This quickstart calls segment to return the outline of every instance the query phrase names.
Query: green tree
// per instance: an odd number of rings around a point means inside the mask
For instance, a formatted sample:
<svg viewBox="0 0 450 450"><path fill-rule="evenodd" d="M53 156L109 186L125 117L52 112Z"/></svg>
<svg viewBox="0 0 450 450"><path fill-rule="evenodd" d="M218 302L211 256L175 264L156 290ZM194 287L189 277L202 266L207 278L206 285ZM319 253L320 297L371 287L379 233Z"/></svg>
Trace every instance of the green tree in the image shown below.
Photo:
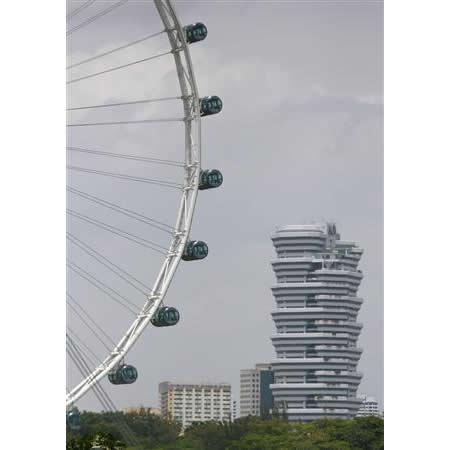
<svg viewBox="0 0 450 450"><path fill-rule="evenodd" d="M91 450L92 446L92 436L69 436L67 439L66 445L66 449L69 450Z"/></svg>
<svg viewBox="0 0 450 450"><path fill-rule="evenodd" d="M147 410L143 410L135 413L125 414L121 412L105 412L97 413L84 411L81 415L82 424L80 430L67 432L67 441L71 445L83 445L78 443L82 439L74 439L89 436L94 436L106 434L111 435L116 439L123 438L121 434L121 428L118 422L126 424L130 429L140 444L140 449L150 449L154 448L158 445L173 442L177 440L181 428L178 424L171 422L153 414L149 414Z"/></svg>
<svg viewBox="0 0 450 450"><path fill-rule="evenodd" d="M288 422L280 417L269 419L254 417L241 418L232 423L214 421L195 423L185 431L184 435L180 435L180 425L143 411L129 414L117 413L82 413L82 428L78 431L72 431L67 434L67 450L90 450L94 435L99 444L110 450L124 448L122 442L118 441L120 435L117 420L123 422L130 428L141 445L127 450L240 450L379 450L384 449L383 438L384 421L376 417L357 418L352 420L334 419L323 419L310 422Z"/></svg>
<svg viewBox="0 0 450 450"><path fill-rule="evenodd" d="M185 440L188 440L200 442L203 448L207 448L211 450L225 450L228 442L226 425L221 422L211 421L206 422L192 424L185 432Z"/></svg>
<svg viewBox="0 0 450 450"><path fill-rule="evenodd" d="M115 436L109 433L102 433L104 432L97 434L93 440L93 444L103 447L106 450L121 450L125 448L125 444L119 440L115 438Z"/></svg>

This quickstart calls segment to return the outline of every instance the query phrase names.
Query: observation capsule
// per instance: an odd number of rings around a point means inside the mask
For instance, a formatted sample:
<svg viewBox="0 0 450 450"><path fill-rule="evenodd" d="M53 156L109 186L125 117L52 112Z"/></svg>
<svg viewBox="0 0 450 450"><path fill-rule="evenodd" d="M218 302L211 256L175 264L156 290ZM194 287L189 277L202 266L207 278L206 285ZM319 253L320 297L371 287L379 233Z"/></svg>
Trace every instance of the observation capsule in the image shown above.
<svg viewBox="0 0 450 450"><path fill-rule="evenodd" d="M113 384L129 384L133 383L137 380L138 374L137 370L134 366L130 365L120 364L122 365L117 366L108 373L108 377L109 381Z"/></svg>
<svg viewBox="0 0 450 450"><path fill-rule="evenodd" d="M208 254L208 247L206 243L202 241L188 241L185 246L184 251L181 258L185 261L198 260L206 258Z"/></svg>
<svg viewBox="0 0 450 450"><path fill-rule="evenodd" d="M161 307L156 313L151 320L152 324L157 327L163 327L176 325L180 319L180 315L177 309L173 307Z"/></svg>
<svg viewBox="0 0 450 450"><path fill-rule="evenodd" d="M73 407L66 415L66 423L67 427L71 430L79 430L81 427L82 422L80 413L78 409L79 408Z"/></svg>
<svg viewBox="0 0 450 450"><path fill-rule="evenodd" d="M189 45L190 44L201 41L205 39L207 35L207 27L202 23L198 22L184 27L186 41Z"/></svg>
<svg viewBox="0 0 450 450"><path fill-rule="evenodd" d="M198 185L199 190L203 190L207 189L216 188L222 184L223 180L223 175L219 170L215 169L209 169L205 170L201 170L199 180L199 187Z"/></svg>
<svg viewBox="0 0 450 450"><path fill-rule="evenodd" d="M222 109L223 105L222 100L217 96L207 96L209 97L204 97L200 99L200 114L202 117L205 116L219 113Z"/></svg>

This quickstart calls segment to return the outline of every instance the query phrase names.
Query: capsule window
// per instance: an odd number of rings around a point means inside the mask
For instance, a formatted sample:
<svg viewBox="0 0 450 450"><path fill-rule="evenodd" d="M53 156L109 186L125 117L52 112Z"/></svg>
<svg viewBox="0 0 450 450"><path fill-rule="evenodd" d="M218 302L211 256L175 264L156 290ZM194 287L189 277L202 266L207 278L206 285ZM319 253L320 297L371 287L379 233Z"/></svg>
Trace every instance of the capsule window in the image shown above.
<svg viewBox="0 0 450 450"><path fill-rule="evenodd" d="M206 247L203 243L199 243L193 247L193 254L195 257L199 257L206 256L207 251Z"/></svg>
<svg viewBox="0 0 450 450"><path fill-rule="evenodd" d="M201 23L197 23L186 26L184 29L185 29L186 37L186 41L190 44L200 41L206 38L207 34L207 29L205 25Z"/></svg>
<svg viewBox="0 0 450 450"><path fill-rule="evenodd" d="M223 181L223 177L220 171L216 169L208 169L206 170L202 170L200 175L199 188L201 190L216 188L220 186Z"/></svg>
<svg viewBox="0 0 450 450"><path fill-rule="evenodd" d="M182 259L186 261L198 260L202 259L206 257L208 253L208 248L205 242L199 241L189 241L186 245L184 251L182 255Z"/></svg>
<svg viewBox="0 0 450 450"><path fill-rule="evenodd" d="M68 427L72 430L78 430L81 428L82 420L81 421L81 416L77 408L73 409L67 413L66 418L66 422Z"/></svg>
<svg viewBox="0 0 450 450"><path fill-rule="evenodd" d="M177 309L173 307L163 307L156 313L154 317L151 321L154 326L161 327L170 326L174 325L179 322L180 315Z"/></svg>
<svg viewBox="0 0 450 450"><path fill-rule="evenodd" d="M135 367L130 365L120 365L110 372L108 373L108 377L109 381L113 384L129 384L134 383L137 379L138 375L137 371Z"/></svg>
<svg viewBox="0 0 450 450"><path fill-rule="evenodd" d="M215 114L219 113L222 109L222 102L220 98L216 96L209 96L211 97L206 97L201 99L200 110L201 108L201 114L202 116Z"/></svg>

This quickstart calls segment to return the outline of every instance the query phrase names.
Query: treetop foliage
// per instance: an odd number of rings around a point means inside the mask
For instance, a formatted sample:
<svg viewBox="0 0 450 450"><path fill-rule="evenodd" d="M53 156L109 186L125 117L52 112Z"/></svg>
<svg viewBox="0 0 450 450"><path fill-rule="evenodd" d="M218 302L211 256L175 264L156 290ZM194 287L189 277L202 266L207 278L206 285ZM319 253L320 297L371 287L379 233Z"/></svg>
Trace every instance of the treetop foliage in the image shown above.
<svg viewBox="0 0 450 450"><path fill-rule="evenodd" d="M82 412L82 428L75 432L68 432L67 449L74 450L90 450L94 441L108 450L179 450L183 449L198 450L371 450L383 450L384 420L377 417L363 417L350 420L336 419L323 419L311 422L295 423L278 418L264 419L256 417L248 417L237 419L234 423L211 421L194 424L185 430L184 434L180 434L181 430L180 425L146 412L142 411L134 413L102 413ZM125 447L116 423L118 418L127 425L140 443L140 447Z"/></svg>

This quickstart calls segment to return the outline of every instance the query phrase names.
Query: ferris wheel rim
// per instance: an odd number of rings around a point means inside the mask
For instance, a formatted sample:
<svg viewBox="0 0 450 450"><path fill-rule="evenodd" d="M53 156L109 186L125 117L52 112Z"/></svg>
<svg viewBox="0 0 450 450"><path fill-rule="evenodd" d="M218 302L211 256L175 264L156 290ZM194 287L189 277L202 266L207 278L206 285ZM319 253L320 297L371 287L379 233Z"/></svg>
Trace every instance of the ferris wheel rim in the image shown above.
<svg viewBox="0 0 450 450"><path fill-rule="evenodd" d="M77 385L66 394L66 409L70 409L74 404L78 400L97 384L113 368L124 358L144 331L163 301L180 261L185 246L189 237L198 190L198 184L201 167L201 121L198 91L188 45L185 38L183 29L173 6L171 0L154 0L155 6L163 23L168 36L175 62L185 114L185 151L184 182L176 224L174 228L173 238L159 273L141 310L131 325L112 351L108 355L94 370Z"/></svg>

